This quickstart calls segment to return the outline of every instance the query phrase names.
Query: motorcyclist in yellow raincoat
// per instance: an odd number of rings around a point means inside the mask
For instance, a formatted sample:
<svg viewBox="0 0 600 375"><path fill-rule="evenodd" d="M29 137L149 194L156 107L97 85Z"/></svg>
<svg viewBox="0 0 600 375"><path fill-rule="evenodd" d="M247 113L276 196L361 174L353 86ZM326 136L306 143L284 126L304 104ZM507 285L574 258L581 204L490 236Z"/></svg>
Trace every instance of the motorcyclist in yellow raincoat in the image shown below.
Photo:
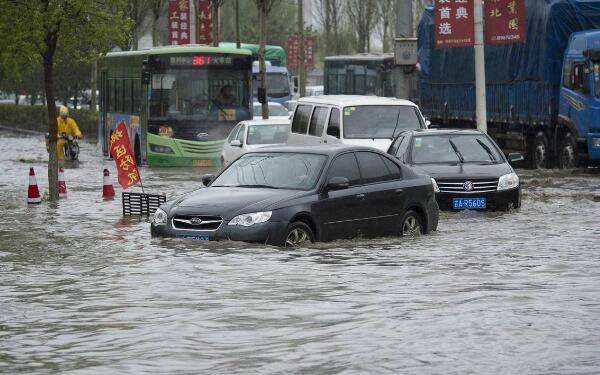
<svg viewBox="0 0 600 375"><path fill-rule="evenodd" d="M59 161L64 160L64 154L63 147L68 141L62 138L62 134L71 135L76 138L82 138L82 134L75 121L75 120L69 117L69 109L65 106L61 106L59 110L59 117L57 118L58 132L57 148Z"/></svg>

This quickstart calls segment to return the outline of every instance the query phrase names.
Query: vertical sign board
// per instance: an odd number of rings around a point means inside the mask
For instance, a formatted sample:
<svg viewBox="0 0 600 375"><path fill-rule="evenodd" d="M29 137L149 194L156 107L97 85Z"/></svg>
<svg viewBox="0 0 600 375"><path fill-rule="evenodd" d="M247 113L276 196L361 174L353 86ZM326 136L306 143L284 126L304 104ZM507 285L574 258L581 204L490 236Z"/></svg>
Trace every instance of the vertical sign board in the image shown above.
<svg viewBox="0 0 600 375"><path fill-rule="evenodd" d="M435 0L435 25L436 29L435 48L441 48L464 47L470 47L474 45L474 37L473 0Z"/></svg>
<svg viewBox="0 0 600 375"><path fill-rule="evenodd" d="M197 0L197 10L198 14L197 19L197 28L198 30L197 35L198 39L196 43L208 45L212 44L212 21L211 4L211 0Z"/></svg>
<svg viewBox="0 0 600 375"><path fill-rule="evenodd" d="M131 144L125 122L121 121L110 137L110 155L114 158L118 172L118 180L123 189L127 189L129 187L141 182L141 180L135 159L131 148Z"/></svg>
<svg viewBox="0 0 600 375"><path fill-rule="evenodd" d="M189 0L169 0L168 7L168 14L169 44L171 45L190 44L190 19Z"/></svg>
<svg viewBox="0 0 600 375"><path fill-rule="evenodd" d="M298 67L299 53L299 38L296 34L292 36L288 37L287 45L288 57L288 65L290 69L296 71ZM305 36L304 39L305 64L305 68L309 69L314 67L314 38Z"/></svg>
<svg viewBox="0 0 600 375"><path fill-rule="evenodd" d="M487 0L485 3L485 35L487 44L498 44L521 43L526 42L525 0Z"/></svg>

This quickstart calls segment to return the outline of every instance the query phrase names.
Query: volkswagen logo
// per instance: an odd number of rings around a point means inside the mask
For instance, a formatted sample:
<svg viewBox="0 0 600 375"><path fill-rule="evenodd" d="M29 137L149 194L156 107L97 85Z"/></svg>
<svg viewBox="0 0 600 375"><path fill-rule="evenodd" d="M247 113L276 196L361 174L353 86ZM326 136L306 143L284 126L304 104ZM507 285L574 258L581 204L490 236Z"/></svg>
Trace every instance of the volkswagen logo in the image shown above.
<svg viewBox="0 0 600 375"><path fill-rule="evenodd" d="M190 219L190 223L193 225L201 225L203 222L204 221L200 218L198 217L194 217Z"/></svg>
<svg viewBox="0 0 600 375"><path fill-rule="evenodd" d="M470 181L466 181L463 185L463 190L469 192L473 190L473 183Z"/></svg>

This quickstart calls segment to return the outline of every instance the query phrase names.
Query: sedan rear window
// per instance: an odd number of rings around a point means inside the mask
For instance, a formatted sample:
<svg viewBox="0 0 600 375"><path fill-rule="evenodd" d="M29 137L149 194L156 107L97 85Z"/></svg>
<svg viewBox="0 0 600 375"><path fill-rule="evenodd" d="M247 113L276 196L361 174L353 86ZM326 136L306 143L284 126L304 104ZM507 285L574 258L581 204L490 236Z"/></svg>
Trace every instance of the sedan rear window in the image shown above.
<svg viewBox="0 0 600 375"><path fill-rule="evenodd" d="M344 138L351 139L365 139L392 138L404 130L422 128L421 120L415 108L411 106L367 105L359 106L345 107L343 111L343 132Z"/></svg>
<svg viewBox="0 0 600 375"><path fill-rule="evenodd" d="M413 139L413 145L411 154L412 162L416 164L439 163L478 162L503 162L502 156L497 150L496 146L491 143L487 137L473 134L475 135L440 135L418 136Z"/></svg>
<svg viewBox="0 0 600 375"><path fill-rule="evenodd" d="M237 160L215 179L211 186L246 187L303 190L309 190L314 187L320 175L327 157L319 154L289 153L251 153L244 156Z"/></svg>
<svg viewBox="0 0 600 375"><path fill-rule="evenodd" d="M247 142L248 145L263 144L273 144L286 143L289 131L289 124L275 124L271 125L250 125L248 129Z"/></svg>

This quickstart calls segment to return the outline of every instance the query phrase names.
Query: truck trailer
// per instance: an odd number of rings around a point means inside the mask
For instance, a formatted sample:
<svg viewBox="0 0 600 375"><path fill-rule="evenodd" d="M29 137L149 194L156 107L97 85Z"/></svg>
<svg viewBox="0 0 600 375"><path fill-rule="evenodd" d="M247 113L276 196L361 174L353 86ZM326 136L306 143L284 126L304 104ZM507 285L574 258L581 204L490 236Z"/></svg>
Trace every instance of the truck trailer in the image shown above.
<svg viewBox="0 0 600 375"><path fill-rule="evenodd" d="M567 168L600 163L600 0L526 0L527 40L523 43L485 46L485 56L488 133L495 139L505 153L519 152L524 155L529 166L533 168L550 168L556 166ZM432 122L444 128L476 128L474 48L435 49L435 8L427 7L418 27L418 47L420 70L419 86L421 110Z"/></svg>

